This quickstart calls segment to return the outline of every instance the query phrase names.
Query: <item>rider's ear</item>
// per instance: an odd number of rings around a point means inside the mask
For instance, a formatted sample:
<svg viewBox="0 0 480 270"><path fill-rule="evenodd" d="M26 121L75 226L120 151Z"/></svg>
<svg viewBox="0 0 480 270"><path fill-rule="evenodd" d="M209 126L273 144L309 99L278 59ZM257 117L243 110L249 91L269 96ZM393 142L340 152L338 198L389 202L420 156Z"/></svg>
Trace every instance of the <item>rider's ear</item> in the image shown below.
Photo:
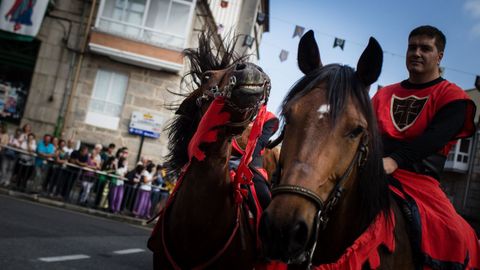
<svg viewBox="0 0 480 270"><path fill-rule="evenodd" d="M307 74L312 71L322 66L319 50L315 40L313 31L309 30L308 32L304 34L300 40L298 50L297 58L299 67L301 71L305 74Z"/></svg>
<svg viewBox="0 0 480 270"><path fill-rule="evenodd" d="M370 37L369 42L366 48L362 54L357 64L357 68L356 73L359 79L366 85L370 85L376 81L380 75L382 67L383 59L383 52L381 47L375 38Z"/></svg>

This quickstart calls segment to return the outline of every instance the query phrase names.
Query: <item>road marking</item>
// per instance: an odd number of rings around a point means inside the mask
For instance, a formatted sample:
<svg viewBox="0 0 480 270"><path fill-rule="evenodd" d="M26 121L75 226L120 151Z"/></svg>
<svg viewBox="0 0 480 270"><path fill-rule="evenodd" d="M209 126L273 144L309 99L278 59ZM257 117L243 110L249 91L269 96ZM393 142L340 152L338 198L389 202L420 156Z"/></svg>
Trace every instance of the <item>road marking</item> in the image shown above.
<svg viewBox="0 0 480 270"><path fill-rule="evenodd" d="M134 248L132 249L128 249L115 251L112 253L119 255L129 254L136 253L144 252L146 250L138 248Z"/></svg>
<svg viewBox="0 0 480 270"><path fill-rule="evenodd" d="M47 257L37 258L41 261L48 262L53 262L66 261L73 260L86 259L90 258L90 256L81 254L78 254L74 255L59 256L53 257Z"/></svg>

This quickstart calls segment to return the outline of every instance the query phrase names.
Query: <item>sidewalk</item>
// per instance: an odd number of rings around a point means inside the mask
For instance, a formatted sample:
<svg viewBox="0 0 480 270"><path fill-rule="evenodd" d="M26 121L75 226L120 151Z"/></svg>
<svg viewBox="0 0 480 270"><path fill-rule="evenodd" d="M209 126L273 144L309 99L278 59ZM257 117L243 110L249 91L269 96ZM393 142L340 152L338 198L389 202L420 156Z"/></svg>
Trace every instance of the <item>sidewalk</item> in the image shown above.
<svg viewBox="0 0 480 270"><path fill-rule="evenodd" d="M6 188L0 187L0 194L15 197L20 199L32 201L47 205L66 209L82 213L105 218L118 221L127 223L139 226L149 227L154 228L155 222L148 224L146 219L140 219L119 214L115 214L95 209L84 207L77 205L51 199L40 196L37 194L29 194L21 192L11 190Z"/></svg>

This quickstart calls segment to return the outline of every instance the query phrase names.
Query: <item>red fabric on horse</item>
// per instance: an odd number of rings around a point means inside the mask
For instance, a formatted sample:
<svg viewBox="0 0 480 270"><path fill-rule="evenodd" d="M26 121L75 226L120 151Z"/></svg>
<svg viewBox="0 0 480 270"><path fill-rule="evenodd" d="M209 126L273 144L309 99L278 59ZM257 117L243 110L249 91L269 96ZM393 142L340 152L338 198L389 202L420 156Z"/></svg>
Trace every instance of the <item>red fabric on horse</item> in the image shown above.
<svg viewBox="0 0 480 270"><path fill-rule="evenodd" d="M395 240L394 236L395 220L393 211L390 212L387 218L382 212L375 219L375 220L360 237L356 239L352 245L346 249L345 253L335 262L314 267L315 270L325 270L362 269L362 266L368 261L371 269L377 269L381 263L378 251L378 248L382 245L386 247L389 252L393 252L395 248Z"/></svg>
<svg viewBox="0 0 480 270"><path fill-rule="evenodd" d="M439 184L434 178L400 169L398 169L393 173L393 177L401 183L404 192L408 194L417 204L420 217L421 231L421 236L420 251L423 253L426 263L441 264L443 263L463 265L467 261L466 269L480 269L480 247L479 242L474 230L471 227L456 211L445 194L441 189ZM431 265L433 269L438 269L433 265Z"/></svg>
<svg viewBox="0 0 480 270"><path fill-rule="evenodd" d="M217 140L218 131L215 127L221 126L227 123L230 118L230 114L222 110L225 104L225 98L219 97L212 102L207 111L202 118L198 126L197 130L189 143L188 152L190 161L194 157L200 161L201 161L205 158L205 154L199 147L201 143L211 143Z"/></svg>

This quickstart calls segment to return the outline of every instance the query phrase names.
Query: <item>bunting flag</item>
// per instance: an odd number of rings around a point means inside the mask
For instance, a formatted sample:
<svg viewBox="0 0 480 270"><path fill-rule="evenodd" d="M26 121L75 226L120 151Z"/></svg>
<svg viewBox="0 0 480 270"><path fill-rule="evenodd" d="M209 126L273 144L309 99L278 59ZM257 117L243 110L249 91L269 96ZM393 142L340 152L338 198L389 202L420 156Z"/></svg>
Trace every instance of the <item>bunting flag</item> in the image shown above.
<svg viewBox="0 0 480 270"><path fill-rule="evenodd" d="M333 48L334 48L338 46L339 47L343 50L344 50L345 40L343 39L337 38L336 37L334 41Z"/></svg>
<svg viewBox="0 0 480 270"><path fill-rule="evenodd" d="M480 92L480 75L477 75L476 77L475 86Z"/></svg>
<svg viewBox="0 0 480 270"><path fill-rule="evenodd" d="M259 25L263 25L264 21L265 23L266 18L266 14L262 12L258 12L257 17L257 19L256 20Z"/></svg>
<svg viewBox="0 0 480 270"><path fill-rule="evenodd" d="M305 29L304 27L296 25L293 35L292 39L293 38L297 37L295 36L302 37L303 34Z"/></svg>
<svg viewBox="0 0 480 270"><path fill-rule="evenodd" d="M49 2L48 0L2 0L0 6L0 29L9 32L26 36L31 36L33 37L37 35L43 20L46 9Z"/></svg>
<svg viewBox="0 0 480 270"><path fill-rule="evenodd" d="M246 35L244 41L243 46L249 46L247 47L251 48L254 42L254 38L252 36L248 35Z"/></svg>
<svg viewBox="0 0 480 270"><path fill-rule="evenodd" d="M279 56L280 61L283 62L287 60L289 52L285 50L282 50Z"/></svg>

